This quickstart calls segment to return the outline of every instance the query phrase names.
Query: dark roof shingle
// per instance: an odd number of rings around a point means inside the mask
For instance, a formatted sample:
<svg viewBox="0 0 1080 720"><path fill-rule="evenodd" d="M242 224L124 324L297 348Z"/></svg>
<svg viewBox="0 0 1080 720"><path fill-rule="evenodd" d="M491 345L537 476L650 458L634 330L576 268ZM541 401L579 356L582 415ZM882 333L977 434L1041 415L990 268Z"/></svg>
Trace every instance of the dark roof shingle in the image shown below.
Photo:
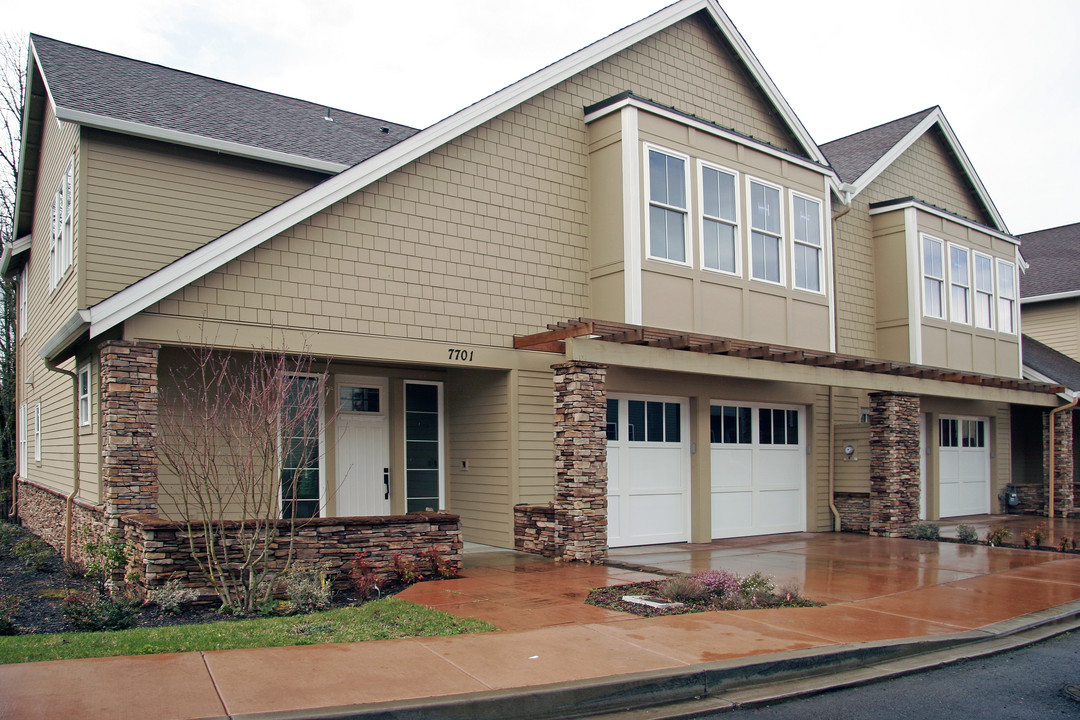
<svg viewBox="0 0 1080 720"><path fill-rule="evenodd" d="M34 34L31 39L56 106L106 117L346 166L365 160L417 132L413 128L316 104L75 45Z"/></svg>
<svg viewBox="0 0 1080 720"><path fill-rule="evenodd" d="M936 106L821 145L821 149L843 182L850 183L855 181L901 140L928 115L935 110Z"/></svg>
<svg viewBox="0 0 1080 720"><path fill-rule="evenodd" d="M1023 364L1028 367L1062 385L1074 391L1080 391L1080 363L1058 351L1026 335L1022 335L1022 342Z"/></svg>
<svg viewBox="0 0 1080 720"><path fill-rule="evenodd" d="M1021 253L1030 266L1024 273L1021 284L1021 297L1026 298L1068 292L1080 291L1080 223L1067 225L1024 234L1021 238Z"/></svg>

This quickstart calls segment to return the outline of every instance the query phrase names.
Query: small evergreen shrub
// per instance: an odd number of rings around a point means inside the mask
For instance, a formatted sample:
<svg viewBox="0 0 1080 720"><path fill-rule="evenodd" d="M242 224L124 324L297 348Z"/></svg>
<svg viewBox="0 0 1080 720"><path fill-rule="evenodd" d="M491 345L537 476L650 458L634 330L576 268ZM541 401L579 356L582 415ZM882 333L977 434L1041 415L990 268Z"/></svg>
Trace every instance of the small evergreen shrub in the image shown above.
<svg viewBox="0 0 1080 720"><path fill-rule="evenodd" d="M1000 546L1007 542L1012 537L1012 531L1002 525L989 530L986 537L986 542L991 546Z"/></svg>
<svg viewBox="0 0 1080 720"><path fill-rule="evenodd" d="M70 593L60 604L61 611L77 631L98 631L127 629L134 625L136 617L136 610L126 603L116 601L106 596L88 591Z"/></svg>
<svg viewBox="0 0 1080 720"><path fill-rule="evenodd" d="M192 588L185 587L179 579L171 579L163 585L150 589L147 594L147 603L158 605L167 615L174 615L179 613L188 605L198 599L198 592Z"/></svg>
<svg viewBox="0 0 1080 720"><path fill-rule="evenodd" d="M940 537L940 527L937 523L929 522L918 522L913 525L911 531L911 538L919 540L938 540Z"/></svg>
<svg viewBox="0 0 1080 720"><path fill-rule="evenodd" d="M957 535L960 542L966 544L975 544L978 540L978 534L975 528L968 524L959 524L957 527Z"/></svg>
<svg viewBox="0 0 1080 720"><path fill-rule="evenodd" d="M31 536L23 539L16 543L13 549L13 554L22 562L28 571L35 572L46 569L55 556L55 550L42 539Z"/></svg>
<svg viewBox="0 0 1080 720"><path fill-rule="evenodd" d="M325 569L321 566L297 564L281 576L281 581L287 596L298 612L306 613L330 608L333 592L333 584Z"/></svg>
<svg viewBox="0 0 1080 720"><path fill-rule="evenodd" d="M664 599L674 602L694 602L706 599L710 596L709 591L693 578L686 575L679 575L670 578L663 583L660 590L660 594Z"/></svg>

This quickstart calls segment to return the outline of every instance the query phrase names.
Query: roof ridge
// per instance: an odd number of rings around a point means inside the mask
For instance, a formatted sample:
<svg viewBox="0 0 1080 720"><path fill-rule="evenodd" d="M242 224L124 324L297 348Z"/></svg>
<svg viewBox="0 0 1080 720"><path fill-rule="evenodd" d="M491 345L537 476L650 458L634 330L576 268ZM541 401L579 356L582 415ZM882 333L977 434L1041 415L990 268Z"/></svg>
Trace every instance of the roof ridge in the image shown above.
<svg viewBox="0 0 1080 720"><path fill-rule="evenodd" d="M925 109L869 127L823 143L819 147L824 147L828 145L852 138L858 135L864 134L881 128L896 123L918 116L920 121L934 111L935 109L940 110L940 105L935 105Z"/></svg>
<svg viewBox="0 0 1080 720"><path fill-rule="evenodd" d="M383 118L356 112L324 103L320 103L302 98L257 88L252 86L218 78L154 62L139 59L82 45L35 33L30 33L29 37L32 43L35 38L117 59L121 61L159 68L166 71L180 74L217 84L279 98L308 105L314 108L323 108L348 114L353 116L381 122L388 122L404 128L415 129L410 126Z"/></svg>

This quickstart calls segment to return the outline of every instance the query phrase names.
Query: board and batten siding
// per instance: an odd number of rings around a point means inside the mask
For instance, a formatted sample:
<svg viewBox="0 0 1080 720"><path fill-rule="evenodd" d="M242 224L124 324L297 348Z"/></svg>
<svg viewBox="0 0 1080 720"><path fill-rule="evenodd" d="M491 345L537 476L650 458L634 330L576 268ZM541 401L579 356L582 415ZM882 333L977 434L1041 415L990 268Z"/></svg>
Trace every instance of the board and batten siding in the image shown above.
<svg viewBox="0 0 1080 720"><path fill-rule="evenodd" d="M1022 324L1023 333L1048 346L1080 362L1080 299L1072 299L1025 304L1021 306Z"/></svg>
<svg viewBox="0 0 1080 720"><path fill-rule="evenodd" d="M591 303L588 269L590 221L588 135L582 108L628 90L788 148L796 147L763 97L701 18L695 16L645 39L455 139L306 220L148 309L147 313L471 344L508 347L511 336L541 331L552 321L585 315ZM692 82L693 77L710 78L709 84Z"/></svg>
<svg viewBox="0 0 1080 720"><path fill-rule="evenodd" d="M140 139L89 130L84 132L87 201L84 226L87 243L86 282L86 304L95 304L232 229L316 184L324 175Z"/></svg>
<svg viewBox="0 0 1080 720"><path fill-rule="evenodd" d="M511 462L510 373L505 371L453 370L448 373L446 388L447 398L446 407L450 462L447 478L448 510L461 516L463 538L467 541L511 548L513 541Z"/></svg>

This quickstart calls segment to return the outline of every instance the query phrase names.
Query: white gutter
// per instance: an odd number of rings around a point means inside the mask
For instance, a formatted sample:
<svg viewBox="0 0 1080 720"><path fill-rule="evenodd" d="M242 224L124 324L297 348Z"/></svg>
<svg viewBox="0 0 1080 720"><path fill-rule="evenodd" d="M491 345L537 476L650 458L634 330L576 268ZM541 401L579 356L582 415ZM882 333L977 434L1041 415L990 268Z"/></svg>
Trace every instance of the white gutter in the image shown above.
<svg viewBox="0 0 1080 720"><path fill-rule="evenodd" d="M1053 293L1042 295L1029 297L1020 299L1021 305L1025 304L1051 301L1069 299L1080 297L1080 290L1074 290L1057 293Z"/></svg>
<svg viewBox="0 0 1080 720"><path fill-rule="evenodd" d="M55 361L62 351L73 344L80 336L88 331L90 327L90 312L86 310L76 310L42 346L38 351L41 358L50 363Z"/></svg>

